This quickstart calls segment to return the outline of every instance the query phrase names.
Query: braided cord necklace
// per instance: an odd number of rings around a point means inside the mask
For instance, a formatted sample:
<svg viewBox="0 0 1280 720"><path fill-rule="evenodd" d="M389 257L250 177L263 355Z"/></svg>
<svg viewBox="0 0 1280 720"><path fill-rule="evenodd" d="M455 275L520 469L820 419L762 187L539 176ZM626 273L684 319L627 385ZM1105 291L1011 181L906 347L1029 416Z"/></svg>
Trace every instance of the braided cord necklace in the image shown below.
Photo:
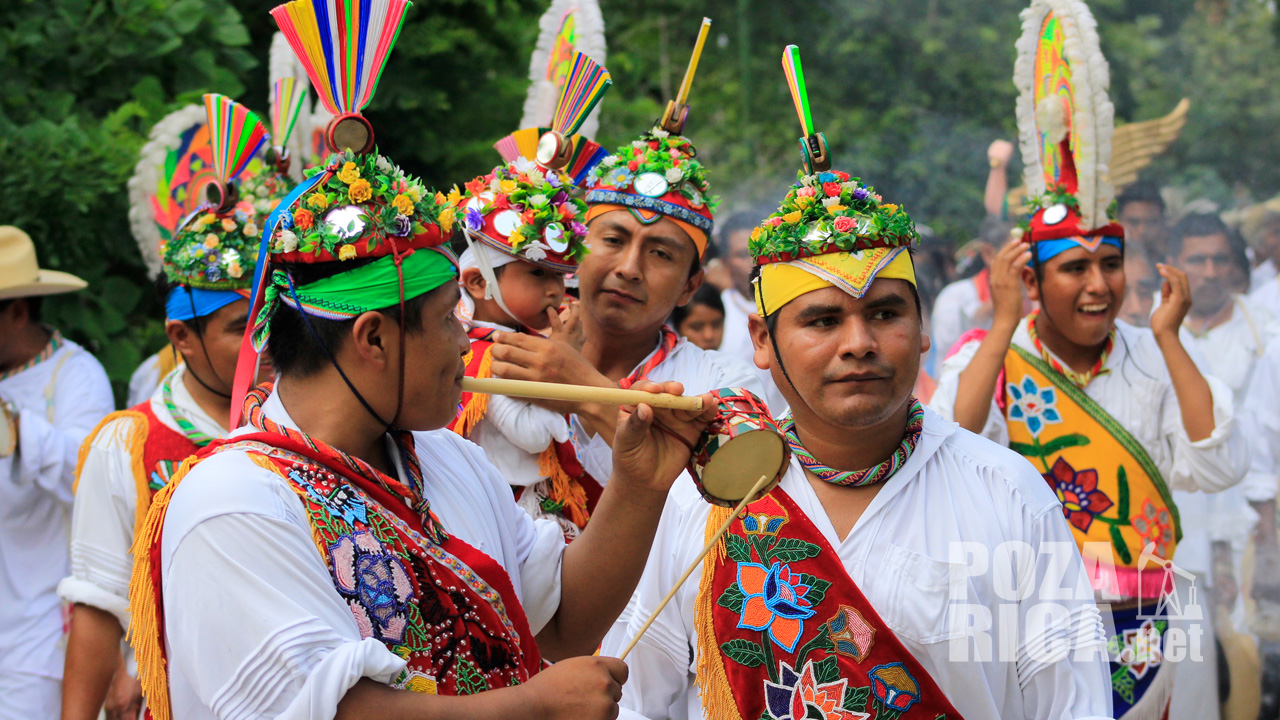
<svg viewBox="0 0 1280 720"><path fill-rule="evenodd" d="M900 444L889 458L869 468L851 471L839 471L823 464L806 450L798 437L794 420L789 412L782 418L781 425L788 445L804 469L825 482L843 486L864 487L888 480L904 464L914 450L920 438L923 426L924 410L918 398L911 396L905 435Z"/></svg>
<svg viewBox="0 0 1280 720"><path fill-rule="evenodd" d="M204 447L214 440L215 438L201 431L184 415L178 409L174 402L171 381L175 374L171 373L165 379L162 385L162 399L166 409L186 438L199 447Z"/></svg>

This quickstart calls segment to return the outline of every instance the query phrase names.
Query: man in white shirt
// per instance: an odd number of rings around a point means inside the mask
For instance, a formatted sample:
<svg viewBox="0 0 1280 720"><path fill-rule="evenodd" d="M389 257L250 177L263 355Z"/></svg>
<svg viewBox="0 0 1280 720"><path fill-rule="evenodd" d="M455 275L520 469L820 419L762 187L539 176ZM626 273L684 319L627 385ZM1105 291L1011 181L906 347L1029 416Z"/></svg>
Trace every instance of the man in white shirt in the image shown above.
<svg viewBox="0 0 1280 720"><path fill-rule="evenodd" d="M692 395L724 387L741 387L763 397L763 388L747 365L699 348L681 338L665 323L675 306L685 304L704 281L701 259L711 230L714 204L704 167L695 158L689 139L655 128L603 160L593 172L587 197L588 246L590 250L578 267L581 315L586 340L580 352L567 343L516 333L494 333L492 372L495 377L624 388L644 378L656 382L677 381ZM610 476L614 409L593 404L538 401L545 408L574 414L573 441L586 472L602 481ZM667 182L663 167L671 164L671 152L680 156L679 181ZM649 194L667 188L657 197L640 193L641 185ZM686 195L680 186L696 189Z"/></svg>
<svg viewBox="0 0 1280 720"><path fill-rule="evenodd" d="M967 332L976 328L989 330L992 320L992 315L989 265L997 250L1007 243L1014 224L989 216L983 221L979 241L983 268L975 276L949 283L939 294L934 303L930 326L930 332L933 351L940 358L944 358L956 342Z"/></svg>
<svg viewBox="0 0 1280 720"><path fill-rule="evenodd" d="M634 681L624 690L623 706L651 718L863 718L914 709L920 717L1017 718L1109 718L1101 621L1059 505L1028 462L926 411L912 394L922 353L928 351L909 248L917 236L907 214L846 173L820 171L802 178L753 236L752 250L760 267L751 327L756 360L769 367L792 409L780 422L793 455L776 490L749 506L722 546L708 554L627 657ZM727 512L682 489L669 498L655 545L632 603L605 641L603 652L615 653L636 634ZM1002 595L995 577L1011 569L1007 549L1020 547L1017 575L1029 592ZM1055 590L1053 620L1043 624L1032 618ZM859 236L865 218L887 231Z"/></svg>
<svg viewBox="0 0 1280 720"><path fill-rule="evenodd" d="M1255 258L1258 264L1252 270L1250 297L1257 303L1265 307L1275 315L1280 316L1280 277L1278 277L1276 265L1280 260L1280 209L1265 206L1251 214L1243 228L1249 243L1255 251ZM1280 202L1272 201L1267 206L1280 206Z"/></svg>
<svg viewBox="0 0 1280 720"><path fill-rule="evenodd" d="M142 704L141 688L119 650L129 622L128 589L133 563L131 552L135 531L145 519L153 494L163 487L182 461L226 433L231 411L232 382L250 309L247 297L258 251L258 238L244 235L242 226L251 223L256 227L264 220L233 207L221 212L213 209L191 216L164 247L166 328L170 351L183 360L159 381L147 401L107 417L87 439L77 476L76 497L71 526L71 572L57 588L63 600L74 606L67 651L62 720L95 720L104 708L113 716L136 717ZM211 250L220 262L235 262L245 270L239 278L226 275L210 282L205 262L186 263L194 254L206 259ZM260 378L270 380L270 364L262 363Z"/></svg>
<svg viewBox="0 0 1280 720"><path fill-rule="evenodd" d="M86 434L113 408L111 389L103 368L87 351L39 321L43 296L83 289L86 283L72 275L38 268L33 242L27 234L13 226L0 226L0 508L0 564L6 571L0 574L0 718L11 720L48 719L58 717L63 669L64 612L56 592L57 582L68 573L67 538L72 501L73 478L79 446Z"/></svg>

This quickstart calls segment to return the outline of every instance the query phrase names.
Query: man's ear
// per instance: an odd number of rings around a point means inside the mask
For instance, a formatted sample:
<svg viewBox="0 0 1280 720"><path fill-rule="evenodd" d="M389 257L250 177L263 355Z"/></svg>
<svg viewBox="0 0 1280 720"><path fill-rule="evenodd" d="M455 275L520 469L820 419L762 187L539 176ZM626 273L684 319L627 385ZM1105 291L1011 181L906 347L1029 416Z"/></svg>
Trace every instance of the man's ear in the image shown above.
<svg viewBox="0 0 1280 720"><path fill-rule="evenodd" d="M164 329L171 345L183 356L192 355L197 351L198 340L195 333L185 322L171 319L166 321Z"/></svg>
<svg viewBox="0 0 1280 720"><path fill-rule="evenodd" d="M1030 300L1036 302L1041 302L1039 287L1039 283L1034 270L1030 265L1021 269L1021 278Z"/></svg>
<svg viewBox="0 0 1280 720"><path fill-rule="evenodd" d="M680 307L685 305L689 302L693 295L701 286L705 278L705 267L700 267L694 274L689 277L681 294L677 301L676 306Z"/></svg>
<svg viewBox="0 0 1280 720"><path fill-rule="evenodd" d="M748 331L754 347L752 360L756 367L763 370L768 370L771 366L771 354L772 346L767 325L763 318L758 313L753 313L748 316Z"/></svg>
<svg viewBox="0 0 1280 720"><path fill-rule="evenodd" d="M478 268L467 268L461 272L461 279L463 288L473 300L484 300L487 284L481 272Z"/></svg>
<svg viewBox="0 0 1280 720"><path fill-rule="evenodd" d="M352 324L347 344L350 348L329 348L335 356L340 356L345 352L351 352L362 361L387 366L392 356L390 345L398 341L398 325L389 318L377 311L368 311L358 316Z"/></svg>

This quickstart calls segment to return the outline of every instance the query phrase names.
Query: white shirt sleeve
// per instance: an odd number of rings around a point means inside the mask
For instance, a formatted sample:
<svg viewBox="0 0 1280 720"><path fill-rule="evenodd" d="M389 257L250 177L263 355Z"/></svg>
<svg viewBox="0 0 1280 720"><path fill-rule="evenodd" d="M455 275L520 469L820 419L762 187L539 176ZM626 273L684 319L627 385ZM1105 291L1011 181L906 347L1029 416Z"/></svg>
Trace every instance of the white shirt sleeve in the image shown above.
<svg viewBox="0 0 1280 720"><path fill-rule="evenodd" d="M166 522L162 557L165 606L183 610L165 614L174 716L202 715L205 707L220 719L279 718L329 720L346 692L363 677L390 684L406 664L376 639L362 639L351 611L336 592L329 572L316 546L299 500L279 481L241 457L225 455L206 460L203 479L193 473L174 496ZM235 482L239 500L218 502L209 485ZM244 511L253 506L262 512Z"/></svg>
<svg viewBox="0 0 1280 720"><path fill-rule="evenodd" d="M73 501L72 489L80 444L88 434L114 407L109 381L100 364L86 352L77 348L68 348L62 353L73 353L58 370L53 383L52 403L54 417L51 423L45 407L23 407L19 415L19 447L15 464L15 484L36 485L69 507ZM62 359L56 354L46 362L57 364Z"/></svg>
<svg viewBox="0 0 1280 720"><path fill-rule="evenodd" d="M1019 636L1017 668L1025 715L1028 720L1079 720L1111 717L1111 682L1105 654L1106 640L1100 612L1094 600L1073 535L1057 505L1035 517L1032 547L1037 557L1032 589L1053 588L1063 584L1070 585L1067 598L1045 598L1035 591L1018 604L1019 626L1027 630ZM1074 585L1060 582L1059 578L1075 579Z"/></svg>
<svg viewBox="0 0 1280 720"><path fill-rule="evenodd" d="M498 395L490 395L485 418L514 445L528 453L539 454L546 450L553 440L562 442L569 439L568 421L562 415L524 400Z"/></svg>
<svg viewBox="0 0 1280 720"><path fill-rule="evenodd" d="M1277 484L1280 479L1280 467L1277 463L1276 451L1280 446L1280 407L1276 404L1280 396L1280 339L1269 343L1262 357L1258 360L1246 395L1245 408L1253 421L1254 435L1251 447L1250 468L1242 485L1247 500L1258 502L1273 499L1277 496Z"/></svg>
<svg viewBox="0 0 1280 720"><path fill-rule="evenodd" d="M60 582L57 590L64 601L92 606L114 614L123 628L129 627L128 588L132 571L131 549L137 509L137 488L132 465L131 440L138 420L122 416L105 425L90 442L78 481L71 525L71 575Z"/></svg>
<svg viewBox="0 0 1280 720"><path fill-rule="evenodd" d="M960 382L960 374L965 370L976 354L981 344L981 340L971 340L958 348L955 353L943 361L939 374L938 385L929 403L929 408L946 420L955 422L955 403ZM1007 446L1009 439L1006 419L992 397L986 422L980 435L1003 446Z"/></svg>
<svg viewBox="0 0 1280 720"><path fill-rule="evenodd" d="M972 283L972 280L962 280L948 285L942 289L935 301L930 320L930 336L939 357L943 357L967 329L964 315L965 303L961 300L960 283Z"/></svg>
<svg viewBox="0 0 1280 720"><path fill-rule="evenodd" d="M1209 437L1193 443L1186 434L1176 393L1171 381L1166 387L1161 420L1162 431L1165 441L1172 450L1173 467L1168 480L1171 488L1182 490L1200 490L1206 492L1219 492L1239 483L1248 472L1250 461L1249 444L1235 418L1231 391L1224 383L1210 375L1204 375L1212 392L1215 428Z"/></svg>

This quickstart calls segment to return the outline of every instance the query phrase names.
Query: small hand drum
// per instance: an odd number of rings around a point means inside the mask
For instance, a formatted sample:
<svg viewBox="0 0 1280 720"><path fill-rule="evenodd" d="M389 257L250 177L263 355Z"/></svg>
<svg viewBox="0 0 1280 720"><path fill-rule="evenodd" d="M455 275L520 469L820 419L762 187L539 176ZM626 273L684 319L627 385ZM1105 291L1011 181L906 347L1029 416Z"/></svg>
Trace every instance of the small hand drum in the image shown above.
<svg viewBox="0 0 1280 720"><path fill-rule="evenodd" d="M722 388L711 393L717 401L718 416L707 428L694 448L688 468L701 495L710 503L724 507L735 507L763 475L772 473L772 479L757 495L761 498L777 485L790 463L790 449L763 401L750 392L740 388Z"/></svg>

